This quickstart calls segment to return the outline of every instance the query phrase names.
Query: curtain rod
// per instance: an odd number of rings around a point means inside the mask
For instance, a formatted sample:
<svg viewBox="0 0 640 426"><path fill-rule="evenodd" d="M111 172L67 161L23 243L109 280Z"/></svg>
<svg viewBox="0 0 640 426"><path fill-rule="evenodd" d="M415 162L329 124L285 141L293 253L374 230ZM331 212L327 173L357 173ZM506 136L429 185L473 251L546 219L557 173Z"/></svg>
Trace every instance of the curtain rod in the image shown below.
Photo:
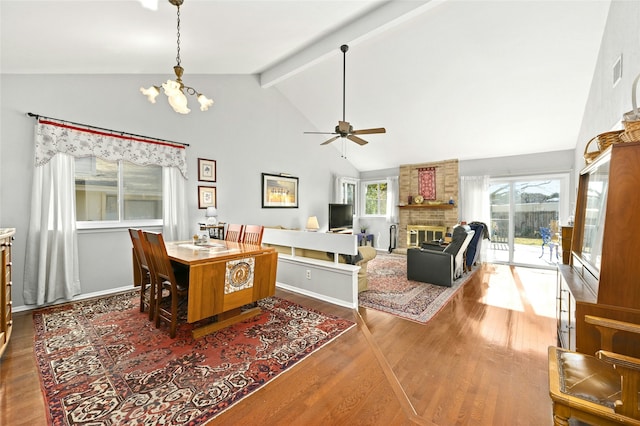
<svg viewBox="0 0 640 426"><path fill-rule="evenodd" d="M26 114L30 117L33 117L37 119L41 118L59 121L65 123L86 127L90 129L94 129L99 130L110 132L116 134L125 135L147 139L179 145L186 146L186 147L190 146L189 144L180 142L176 142L158 138L140 135L98 127L69 121L41 115L29 112Z"/></svg>

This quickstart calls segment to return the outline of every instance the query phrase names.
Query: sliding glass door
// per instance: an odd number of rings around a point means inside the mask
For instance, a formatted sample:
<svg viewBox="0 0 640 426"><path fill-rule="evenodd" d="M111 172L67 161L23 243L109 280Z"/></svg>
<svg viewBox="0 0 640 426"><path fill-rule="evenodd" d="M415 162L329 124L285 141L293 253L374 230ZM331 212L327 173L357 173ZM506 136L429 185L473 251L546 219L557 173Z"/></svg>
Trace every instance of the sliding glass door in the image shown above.
<svg viewBox="0 0 640 426"><path fill-rule="evenodd" d="M552 267L561 260L560 222L566 223L569 213L569 204L566 196L568 192L569 174L493 179L490 183L491 242L486 257L491 262Z"/></svg>

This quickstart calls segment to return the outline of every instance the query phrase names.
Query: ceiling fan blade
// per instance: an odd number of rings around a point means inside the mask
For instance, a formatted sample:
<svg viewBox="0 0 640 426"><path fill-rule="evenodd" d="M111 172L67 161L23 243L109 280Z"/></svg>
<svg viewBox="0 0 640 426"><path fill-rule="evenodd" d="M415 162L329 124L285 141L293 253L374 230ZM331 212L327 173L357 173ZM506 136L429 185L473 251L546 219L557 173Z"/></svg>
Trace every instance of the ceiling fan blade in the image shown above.
<svg viewBox="0 0 640 426"><path fill-rule="evenodd" d="M333 137L322 143L319 145L326 145L332 142L340 137L339 135L334 137Z"/></svg>
<svg viewBox="0 0 640 426"><path fill-rule="evenodd" d="M347 138L348 139L360 145L364 145L368 143L368 142L352 134L350 135L348 135Z"/></svg>
<svg viewBox="0 0 640 426"><path fill-rule="evenodd" d="M308 132L303 132L303 134L317 134L334 135L338 133L334 132L320 132L306 131Z"/></svg>
<svg viewBox="0 0 640 426"><path fill-rule="evenodd" d="M373 134L386 133L386 129L384 128L369 128L371 129L367 129L355 130L351 133L353 134Z"/></svg>

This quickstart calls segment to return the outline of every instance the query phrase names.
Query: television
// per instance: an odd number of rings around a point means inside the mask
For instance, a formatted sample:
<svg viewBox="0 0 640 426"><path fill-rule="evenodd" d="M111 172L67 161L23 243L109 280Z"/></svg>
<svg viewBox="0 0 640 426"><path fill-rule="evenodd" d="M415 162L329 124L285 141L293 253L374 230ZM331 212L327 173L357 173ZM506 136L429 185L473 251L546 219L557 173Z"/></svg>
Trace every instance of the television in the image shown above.
<svg viewBox="0 0 640 426"><path fill-rule="evenodd" d="M329 231L331 232L352 229L353 225L353 205L349 204L329 204Z"/></svg>

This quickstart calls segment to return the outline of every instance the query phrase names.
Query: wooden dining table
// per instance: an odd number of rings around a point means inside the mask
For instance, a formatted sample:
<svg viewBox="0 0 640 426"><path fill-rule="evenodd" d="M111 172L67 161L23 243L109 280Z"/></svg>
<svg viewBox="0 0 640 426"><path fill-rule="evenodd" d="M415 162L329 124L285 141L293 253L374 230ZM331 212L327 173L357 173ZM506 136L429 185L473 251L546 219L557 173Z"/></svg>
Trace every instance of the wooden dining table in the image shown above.
<svg viewBox="0 0 640 426"><path fill-rule="evenodd" d="M201 245L195 244L191 241L177 241L165 243L168 255L172 262L184 265L189 268L189 283L187 321L192 323L209 318L216 317L214 322L209 322L192 330L195 339L261 313L259 306L247 307L257 301L275 294L276 273L278 256L276 251L272 248L220 240L211 240Z"/></svg>

